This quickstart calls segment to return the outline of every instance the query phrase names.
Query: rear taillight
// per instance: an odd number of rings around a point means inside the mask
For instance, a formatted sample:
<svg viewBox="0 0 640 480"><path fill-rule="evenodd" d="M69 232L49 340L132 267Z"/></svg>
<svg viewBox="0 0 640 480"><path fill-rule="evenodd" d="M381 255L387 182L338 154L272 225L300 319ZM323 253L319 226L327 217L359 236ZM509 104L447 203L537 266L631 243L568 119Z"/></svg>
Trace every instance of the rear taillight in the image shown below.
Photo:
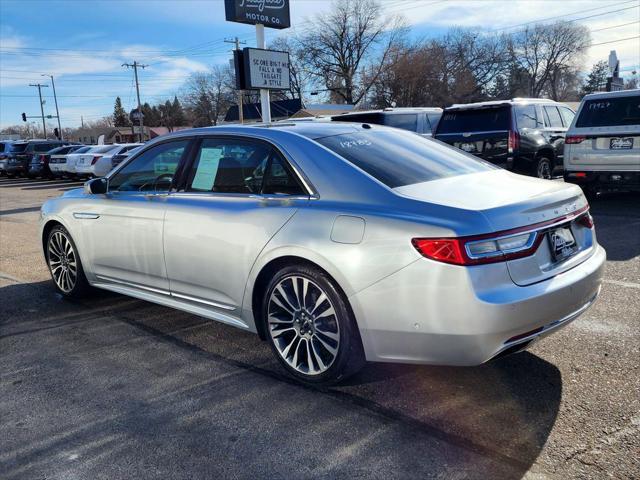
<svg viewBox="0 0 640 480"><path fill-rule="evenodd" d="M412 244L425 257L441 262L464 266L493 263L529 256L536 251L540 243L541 236L534 232L527 232L522 234L506 235L498 234L494 237L490 238L485 235L471 237L428 239L413 239Z"/></svg>
<svg viewBox="0 0 640 480"><path fill-rule="evenodd" d="M508 136L508 153L512 154L513 153L519 148L519 140L520 140L518 132L514 130L510 130Z"/></svg>
<svg viewBox="0 0 640 480"><path fill-rule="evenodd" d="M578 144L586 140L586 136L566 136L565 140L565 144Z"/></svg>
<svg viewBox="0 0 640 480"><path fill-rule="evenodd" d="M412 238L412 243L419 253L432 260L455 265L468 266L493 263L527 257L534 254L540 245L547 227L575 219L577 223L588 228L593 227L593 222L588 210L588 205L572 214L562 217L532 225L504 231L474 236L447 238Z"/></svg>
<svg viewBox="0 0 640 480"><path fill-rule="evenodd" d="M44 164L46 159L46 155L42 154L39 157L39 162L42 164Z"/></svg>
<svg viewBox="0 0 640 480"><path fill-rule="evenodd" d="M576 223L580 224L582 226L590 229L594 227L594 223L593 218L589 212L586 212L585 214L579 217L576 221Z"/></svg>
<svg viewBox="0 0 640 480"><path fill-rule="evenodd" d="M91 162L91 165L93 165L102 157L100 156L94 156Z"/></svg>

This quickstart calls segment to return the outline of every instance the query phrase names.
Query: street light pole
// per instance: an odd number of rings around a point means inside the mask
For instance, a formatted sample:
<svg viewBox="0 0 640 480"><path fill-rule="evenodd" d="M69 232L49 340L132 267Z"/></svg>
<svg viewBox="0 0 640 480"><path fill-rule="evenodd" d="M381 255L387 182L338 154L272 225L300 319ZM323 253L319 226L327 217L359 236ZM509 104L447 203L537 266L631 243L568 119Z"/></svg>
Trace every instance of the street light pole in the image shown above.
<svg viewBox="0 0 640 480"><path fill-rule="evenodd" d="M46 139L47 138L46 129L45 118L42 99L41 90L42 87L48 87L48 85L44 85L39 83L37 84L29 84L29 86L37 87L38 89L39 96L40 102L41 113L43 128L44 138Z"/></svg>
<svg viewBox="0 0 640 480"><path fill-rule="evenodd" d="M48 75L44 74L41 76L46 76L50 77L52 84L54 99L56 110L56 114L58 125L59 140L63 140L63 135L61 127L61 123L59 113L56 93L54 79L53 75Z"/></svg>

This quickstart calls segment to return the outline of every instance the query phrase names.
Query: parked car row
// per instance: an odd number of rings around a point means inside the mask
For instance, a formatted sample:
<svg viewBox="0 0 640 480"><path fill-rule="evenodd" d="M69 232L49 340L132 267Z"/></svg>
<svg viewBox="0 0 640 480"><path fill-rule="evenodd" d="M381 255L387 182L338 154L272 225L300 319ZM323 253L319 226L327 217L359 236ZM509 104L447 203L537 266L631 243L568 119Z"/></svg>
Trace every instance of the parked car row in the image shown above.
<svg viewBox="0 0 640 480"><path fill-rule="evenodd" d="M576 113L565 104L546 99L515 98L510 100L454 105L445 109L427 108L389 108L375 111L353 112L331 117L330 121L372 123L400 128L439 140L508 170L546 180L563 173L565 181L581 185L589 196L601 191L640 191L640 90L628 90L621 92L603 92L585 96Z"/></svg>
<svg viewBox="0 0 640 480"><path fill-rule="evenodd" d="M104 176L116 165L126 157L131 150L143 144L136 143L89 146L74 144L67 142L55 140L27 140L21 141L0 143L0 175L5 175L9 177L24 176L31 178L53 178L66 176L76 178Z"/></svg>

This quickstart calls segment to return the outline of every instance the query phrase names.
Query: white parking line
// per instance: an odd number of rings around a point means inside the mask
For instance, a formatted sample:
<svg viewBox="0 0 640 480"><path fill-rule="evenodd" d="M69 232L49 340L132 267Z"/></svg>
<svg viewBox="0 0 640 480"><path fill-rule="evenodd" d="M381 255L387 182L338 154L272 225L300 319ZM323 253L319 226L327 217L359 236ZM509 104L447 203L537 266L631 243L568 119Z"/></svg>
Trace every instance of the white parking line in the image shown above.
<svg viewBox="0 0 640 480"><path fill-rule="evenodd" d="M604 279L603 282L606 283L624 287L640 289L640 284L638 283L621 281L608 279Z"/></svg>

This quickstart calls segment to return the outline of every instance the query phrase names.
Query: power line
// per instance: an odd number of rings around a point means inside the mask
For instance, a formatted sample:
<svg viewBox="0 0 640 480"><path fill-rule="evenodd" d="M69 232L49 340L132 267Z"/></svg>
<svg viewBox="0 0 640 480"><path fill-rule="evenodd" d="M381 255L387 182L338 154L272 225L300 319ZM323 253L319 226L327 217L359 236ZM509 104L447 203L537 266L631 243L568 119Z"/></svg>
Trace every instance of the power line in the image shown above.
<svg viewBox="0 0 640 480"><path fill-rule="evenodd" d="M601 31L606 30L617 28L634 24L640 23L640 20L637 20L637 21L621 24L607 27L591 30L592 33Z"/></svg>
<svg viewBox="0 0 640 480"><path fill-rule="evenodd" d="M499 31L507 30L536 23L542 22L559 18L563 18L568 15L572 15L576 13L565 13L567 14L549 17L538 19L523 23L500 28L491 30L492 32ZM622 2L615 4L608 5L585 10L578 13L584 13L592 11L599 10L606 8L632 3L637 3L637 0L627 0L629 1ZM595 15L593 16L598 16L638 7L638 5L619 10L610 11ZM573 22L581 19L574 19L570 20L566 20ZM590 17L583 17L586 18L592 18Z"/></svg>
<svg viewBox="0 0 640 480"><path fill-rule="evenodd" d="M593 43L589 45L590 47L595 46L607 44L616 43L640 38L640 35L636 35L638 36L629 37L621 39L618 39L610 41L595 43L593 45Z"/></svg>

